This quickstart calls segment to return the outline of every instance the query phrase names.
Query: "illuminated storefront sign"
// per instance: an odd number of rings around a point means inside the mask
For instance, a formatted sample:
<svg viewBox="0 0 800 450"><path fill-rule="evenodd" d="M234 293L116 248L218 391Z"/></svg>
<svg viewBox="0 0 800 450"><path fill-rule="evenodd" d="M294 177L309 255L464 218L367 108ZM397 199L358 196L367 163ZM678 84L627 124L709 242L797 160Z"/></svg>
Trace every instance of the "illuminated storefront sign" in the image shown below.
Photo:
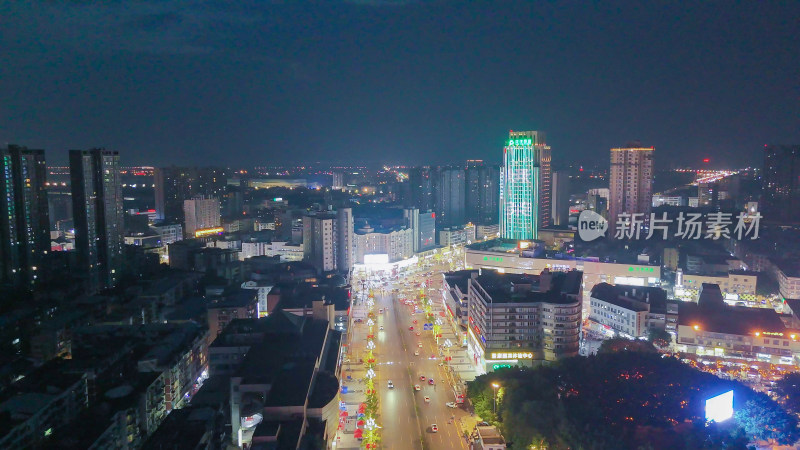
<svg viewBox="0 0 800 450"><path fill-rule="evenodd" d="M218 235L223 233L225 228L221 227L212 227L214 228L197 229L195 232L195 236L196 238L213 235Z"/></svg>
<svg viewBox="0 0 800 450"><path fill-rule="evenodd" d="M627 268L629 272L654 272L654 268L650 267L635 267L631 266Z"/></svg>
<svg viewBox="0 0 800 450"><path fill-rule="evenodd" d="M778 336L783 337L784 335L783 333L779 332L763 332L760 334L767 336Z"/></svg>
<svg viewBox="0 0 800 450"><path fill-rule="evenodd" d="M502 262L504 258L500 257L484 256L483 259L483 261L487 261Z"/></svg>
<svg viewBox="0 0 800 450"><path fill-rule="evenodd" d="M512 367L511 364L493 364L492 368L494 369L492 370L497 370L503 368L510 368Z"/></svg>
<svg viewBox="0 0 800 450"><path fill-rule="evenodd" d="M529 352L491 352L491 359L505 360L510 359L533 359L533 353Z"/></svg>

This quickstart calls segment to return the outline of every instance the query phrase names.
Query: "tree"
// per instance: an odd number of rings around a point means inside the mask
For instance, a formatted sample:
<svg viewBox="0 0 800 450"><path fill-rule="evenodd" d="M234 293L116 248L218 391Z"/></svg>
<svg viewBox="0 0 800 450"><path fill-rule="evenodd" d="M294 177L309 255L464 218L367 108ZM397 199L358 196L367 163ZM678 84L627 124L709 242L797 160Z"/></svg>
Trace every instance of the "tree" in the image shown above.
<svg viewBox="0 0 800 450"><path fill-rule="evenodd" d="M603 341L603 342L598 350L598 355L630 351L630 352L651 353L658 353L653 344L646 341L638 340L633 340L622 338L614 338Z"/></svg>
<svg viewBox="0 0 800 450"><path fill-rule="evenodd" d="M735 412L735 418L748 435L758 440L773 440L782 445L792 445L800 438L797 427L798 423L796 419L784 411L764 394L758 393L753 399L746 402L744 406Z"/></svg>
<svg viewBox="0 0 800 450"><path fill-rule="evenodd" d="M664 349L669 347L672 343L672 337L670 333L663 329L657 328L648 328L648 341L653 344L660 349Z"/></svg>
<svg viewBox="0 0 800 450"><path fill-rule="evenodd" d="M776 382L775 391L780 398L780 400L790 412L797 414L800 413L800 373L794 372L786 375L781 379Z"/></svg>

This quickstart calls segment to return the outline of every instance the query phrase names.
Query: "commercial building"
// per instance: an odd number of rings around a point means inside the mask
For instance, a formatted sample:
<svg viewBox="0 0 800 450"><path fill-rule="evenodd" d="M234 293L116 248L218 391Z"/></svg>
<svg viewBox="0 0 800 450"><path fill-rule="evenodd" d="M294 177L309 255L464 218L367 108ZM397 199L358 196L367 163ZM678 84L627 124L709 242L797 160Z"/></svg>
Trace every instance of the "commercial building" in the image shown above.
<svg viewBox="0 0 800 450"><path fill-rule="evenodd" d="M101 149L70 150L69 155L75 238L75 245L78 256L79 272L85 274L87 288L92 291L115 287L121 274L123 238L123 202L120 179L119 152Z"/></svg>
<svg viewBox="0 0 800 450"><path fill-rule="evenodd" d="M50 231L48 199L46 188L46 168L44 150L34 150L10 144L6 149L0 150L0 281L18 286L35 284L41 278L43 257L50 251Z"/></svg>
<svg viewBox="0 0 800 450"><path fill-rule="evenodd" d="M412 238L413 252L418 253L433 249L436 245L436 228L435 213L430 211L422 212L415 208L406 208L404 211L404 218L405 226L412 230Z"/></svg>
<svg viewBox="0 0 800 450"><path fill-rule="evenodd" d="M567 226L569 222L570 196L570 189L571 187L569 171L556 171L552 173L552 226Z"/></svg>
<svg viewBox="0 0 800 450"><path fill-rule="evenodd" d="M434 209L437 228L441 228L461 225L465 223L465 173L463 168L447 167L443 167L438 169L434 187L435 197L435 202Z"/></svg>
<svg viewBox="0 0 800 450"><path fill-rule="evenodd" d="M632 143L625 147L612 148L610 152L611 163L609 185L609 236L613 237L617 229L617 222L621 214L629 214L631 218L635 214L641 214L641 216L635 216L636 220L642 220L643 224L648 224L652 201L653 166L654 147L645 148L639 143Z"/></svg>
<svg viewBox="0 0 800 450"><path fill-rule="evenodd" d="M200 195L184 201L183 206L185 221L184 231L187 238L195 238L198 231L201 231L220 228L222 224L219 199L212 197L207 197Z"/></svg>
<svg viewBox="0 0 800 450"><path fill-rule="evenodd" d="M761 361L776 364L797 364L800 353L800 331L788 328L777 312L770 308L757 308L735 307L725 304L717 285L703 285L703 291L698 303L684 302L679 303L679 316L676 351L720 357L727 357Z"/></svg>
<svg viewBox="0 0 800 450"><path fill-rule="evenodd" d="M764 162L762 174L763 179L762 194L760 209L765 221L778 224L795 224L800 223L800 145L765 145L764 150Z"/></svg>
<svg viewBox="0 0 800 450"><path fill-rule="evenodd" d="M442 282L441 289L442 299L446 313L446 318L453 332L458 338L459 345L466 346L468 342L467 337L467 331L469 327L469 309L468 304L469 282L471 279L478 276L480 272L477 270L462 270L442 274Z"/></svg>
<svg viewBox="0 0 800 450"><path fill-rule="evenodd" d="M413 231L409 228L375 229L368 225L359 229L354 233L355 253L355 263L364 264L368 255L386 255L386 262L395 262L409 258L414 255L413 246Z"/></svg>
<svg viewBox="0 0 800 450"><path fill-rule="evenodd" d="M774 279L778 280L779 286L779 291L781 296L786 299L800 299L800 262L792 260L782 259L775 259L770 266L770 271Z"/></svg>
<svg viewBox="0 0 800 450"><path fill-rule="evenodd" d="M498 214L499 186L500 172L499 167L492 165L485 165L483 161L477 160L468 160L465 175L466 194L465 199L465 221L477 224L490 225L498 223Z"/></svg>
<svg viewBox="0 0 800 450"><path fill-rule="evenodd" d="M652 196L652 207L667 206L687 206L687 198L682 196L670 196L657 194Z"/></svg>
<svg viewBox="0 0 800 450"><path fill-rule="evenodd" d="M476 241L476 227L471 223L464 226L445 228L439 231L439 242L440 246L444 247L456 245L466 245Z"/></svg>
<svg viewBox="0 0 800 450"><path fill-rule="evenodd" d="M545 271L538 275L516 274L505 274L484 269L480 274L469 279L468 295L469 339L468 350L480 372L488 372L497 368L516 365L529 366L539 363L578 355L582 300L581 289L582 273L575 271L564 273L553 273Z"/></svg>
<svg viewBox="0 0 800 450"><path fill-rule="evenodd" d="M491 225L476 225L476 240L480 240L495 239L500 236L500 229L499 224L495 224Z"/></svg>
<svg viewBox="0 0 800 450"><path fill-rule="evenodd" d="M659 287L661 283L661 266L639 263L602 262L597 258L577 258L561 253L544 251L540 252L530 252L526 249L521 248L519 241L497 240L481 242L468 246L466 252L466 268L492 269L507 273L530 274L538 274L547 269L552 272L577 270L583 274L583 288L586 299L585 305L588 306L588 295L597 283L619 284L643 287Z"/></svg>
<svg viewBox="0 0 800 450"><path fill-rule="evenodd" d="M699 297L701 289L704 284L711 284L718 285L726 302L734 303L740 301L754 300L756 295L756 290L758 278L758 272L740 271L730 271L726 273L708 274L704 275L691 273L684 273L679 269L676 274L676 278L674 290L675 297L691 301L697 301Z"/></svg>
<svg viewBox="0 0 800 450"><path fill-rule="evenodd" d="M317 436L324 442L333 437L339 422L340 411L337 399L339 388L338 372L341 334L332 328L325 318L316 316L296 317L281 312L256 320L265 324L255 326L263 335L263 339L239 339L234 345L247 346L246 355L231 372L230 383L230 437L234 445L252 447L273 445L277 448L304 448L301 444L315 428L314 424L326 423L319 427Z"/></svg>
<svg viewBox="0 0 800 450"><path fill-rule="evenodd" d="M675 332L677 328L678 307L676 302L667 302L666 293L663 289L651 287L642 287L619 285L611 285L607 283L601 283L594 286L590 295L590 311L589 320L610 332L628 338L646 338L650 329L657 329Z"/></svg>
<svg viewBox="0 0 800 450"><path fill-rule="evenodd" d="M151 227L158 233L162 245L168 245L183 239L183 228L181 224L162 224Z"/></svg>
<svg viewBox="0 0 800 450"><path fill-rule="evenodd" d="M538 239L538 229L549 227L551 222L551 148L546 145L544 133L536 131L513 132L512 130L503 156L503 166L500 179L500 220L501 236L506 239Z"/></svg>
<svg viewBox="0 0 800 450"><path fill-rule="evenodd" d="M290 261L302 261L304 256L304 249L303 245L290 242L277 241L271 242L242 242L242 246L240 255L240 259L243 260L258 256L279 256L281 261L285 262Z"/></svg>

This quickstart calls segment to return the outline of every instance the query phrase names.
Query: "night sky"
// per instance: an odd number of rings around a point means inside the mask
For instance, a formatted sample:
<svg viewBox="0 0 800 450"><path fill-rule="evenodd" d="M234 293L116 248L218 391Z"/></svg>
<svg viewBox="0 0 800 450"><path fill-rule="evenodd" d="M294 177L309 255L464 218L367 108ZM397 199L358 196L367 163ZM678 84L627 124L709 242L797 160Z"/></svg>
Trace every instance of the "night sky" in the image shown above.
<svg viewBox="0 0 800 450"><path fill-rule="evenodd" d="M198 2L53 1L43 2L0 1L0 144L13 143L46 149L49 163L66 163L66 149L100 146L121 151L124 164L208 164L246 166L300 162L434 164L484 158L498 164L509 128L545 130L556 162L608 162L608 149L635 139L656 147L657 165L698 163L704 157L712 157L711 166L759 164L765 143L800 143L800 2L626 2L591 5L587 2L392 1L388 0Z"/></svg>

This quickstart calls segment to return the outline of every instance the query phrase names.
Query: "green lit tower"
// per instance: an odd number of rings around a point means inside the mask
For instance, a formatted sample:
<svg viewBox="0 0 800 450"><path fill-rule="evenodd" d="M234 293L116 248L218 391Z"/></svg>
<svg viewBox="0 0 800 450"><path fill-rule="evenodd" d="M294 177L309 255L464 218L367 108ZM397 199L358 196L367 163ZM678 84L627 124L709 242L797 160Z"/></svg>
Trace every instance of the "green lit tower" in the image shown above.
<svg viewBox="0 0 800 450"><path fill-rule="evenodd" d="M511 131L507 145L504 149L503 166L501 171L500 190L500 230L502 238L517 240L537 240L539 229L550 227L551 195L551 148L546 145L544 133L536 131Z"/></svg>

